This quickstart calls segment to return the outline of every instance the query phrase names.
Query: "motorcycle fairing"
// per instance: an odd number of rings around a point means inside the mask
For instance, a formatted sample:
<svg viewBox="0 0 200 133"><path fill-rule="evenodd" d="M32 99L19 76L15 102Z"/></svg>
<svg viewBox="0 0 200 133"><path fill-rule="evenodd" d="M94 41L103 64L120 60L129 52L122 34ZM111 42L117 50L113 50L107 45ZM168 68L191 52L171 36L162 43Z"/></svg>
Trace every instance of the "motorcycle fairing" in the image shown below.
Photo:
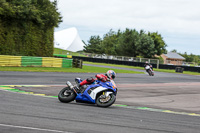
<svg viewBox="0 0 200 133"><path fill-rule="evenodd" d="M107 88L100 86L95 89L91 91L90 96L94 101L96 99L96 95L100 92L106 90L107 90Z"/></svg>
<svg viewBox="0 0 200 133"><path fill-rule="evenodd" d="M96 102L94 98L93 100L88 93L91 93L93 89L95 89L99 87L101 85L98 84L94 84L96 85L91 85L88 87L86 89L83 93L82 95L82 93L78 93L75 100L78 101L85 101L95 103Z"/></svg>
<svg viewBox="0 0 200 133"><path fill-rule="evenodd" d="M146 69L150 69L150 66L147 65L145 68Z"/></svg>
<svg viewBox="0 0 200 133"><path fill-rule="evenodd" d="M95 99L94 101L91 97L86 97L86 96L80 93L78 93L75 99L77 102L84 102L95 103Z"/></svg>
<svg viewBox="0 0 200 133"><path fill-rule="evenodd" d="M115 86L110 82L104 82L98 81L97 80L98 84L93 84L87 87L86 90L82 93L78 93L75 100L78 102L84 101L92 103L96 103L96 97L98 93L106 90L114 90L112 91L116 92L116 89L112 87Z"/></svg>

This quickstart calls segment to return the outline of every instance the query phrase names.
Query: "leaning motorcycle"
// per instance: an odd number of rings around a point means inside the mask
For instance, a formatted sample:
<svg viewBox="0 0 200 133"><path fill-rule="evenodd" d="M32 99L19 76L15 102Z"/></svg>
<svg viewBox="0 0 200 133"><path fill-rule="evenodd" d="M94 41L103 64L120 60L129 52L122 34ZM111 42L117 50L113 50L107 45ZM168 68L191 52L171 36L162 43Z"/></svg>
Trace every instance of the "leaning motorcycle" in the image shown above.
<svg viewBox="0 0 200 133"><path fill-rule="evenodd" d="M67 81L66 85L68 86L64 88L59 92L58 97L59 101L62 102L67 103L75 100L77 102L86 103L90 103L95 104L100 107L108 107L112 105L115 101L116 100L117 88L115 82L112 80L104 82L100 81L101 80L96 80L93 84L89 85L84 85L84 86L80 88L82 89L78 88L79 83L83 81L79 78L75 78L76 85L72 85L71 82Z"/></svg>
<svg viewBox="0 0 200 133"><path fill-rule="evenodd" d="M154 76L154 73L152 69L151 70L151 66L147 65L146 65L145 69L149 75L150 76Z"/></svg>

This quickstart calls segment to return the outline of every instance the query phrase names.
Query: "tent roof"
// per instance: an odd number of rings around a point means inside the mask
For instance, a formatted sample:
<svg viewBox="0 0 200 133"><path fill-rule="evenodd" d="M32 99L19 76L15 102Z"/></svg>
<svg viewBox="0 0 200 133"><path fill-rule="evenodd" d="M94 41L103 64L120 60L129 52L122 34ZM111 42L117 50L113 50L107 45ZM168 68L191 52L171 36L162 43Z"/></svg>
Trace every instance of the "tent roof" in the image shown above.
<svg viewBox="0 0 200 133"><path fill-rule="evenodd" d="M66 29L65 29L54 33L54 47L63 49L68 50L74 52L81 50L83 50L84 43L82 41L80 37L76 28L74 27Z"/></svg>

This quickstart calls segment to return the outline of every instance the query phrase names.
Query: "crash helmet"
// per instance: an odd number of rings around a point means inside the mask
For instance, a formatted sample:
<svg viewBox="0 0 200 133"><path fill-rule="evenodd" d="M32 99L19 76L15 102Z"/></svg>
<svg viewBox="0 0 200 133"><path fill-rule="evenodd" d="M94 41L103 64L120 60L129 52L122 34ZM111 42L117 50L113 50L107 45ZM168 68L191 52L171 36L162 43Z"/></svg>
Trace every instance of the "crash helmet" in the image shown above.
<svg viewBox="0 0 200 133"><path fill-rule="evenodd" d="M112 70L108 70L106 73L107 77L110 79L115 79L116 75L116 73Z"/></svg>

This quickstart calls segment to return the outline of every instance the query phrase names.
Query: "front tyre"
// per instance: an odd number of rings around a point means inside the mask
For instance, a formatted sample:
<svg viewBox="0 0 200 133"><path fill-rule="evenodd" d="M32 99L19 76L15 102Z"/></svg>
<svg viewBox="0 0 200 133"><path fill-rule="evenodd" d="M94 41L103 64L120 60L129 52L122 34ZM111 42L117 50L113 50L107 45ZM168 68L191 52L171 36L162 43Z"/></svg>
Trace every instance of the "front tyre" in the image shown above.
<svg viewBox="0 0 200 133"><path fill-rule="evenodd" d="M108 107L112 105L115 101L116 99L116 95L115 97L114 93L109 94L106 98L105 95L104 96L102 92L101 94L97 96L96 101L97 106L102 107Z"/></svg>
<svg viewBox="0 0 200 133"><path fill-rule="evenodd" d="M152 76L154 76L154 73L152 71Z"/></svg>
<svg viewBox="0 0 200 133"><path fill-rule="evenodd" d="M151 75L151 71L148 69L147 71L149 75L150 77Z"/></svg>
<svg viewBox="0 0 200 133"><path fill-rule="evenodd" d="M66 87L64 88L59 92L58 97L59 101L62 102L67 103L72 101L75 100L76 94L74 91L75 90L70 89L70 87Z"/></svg>

